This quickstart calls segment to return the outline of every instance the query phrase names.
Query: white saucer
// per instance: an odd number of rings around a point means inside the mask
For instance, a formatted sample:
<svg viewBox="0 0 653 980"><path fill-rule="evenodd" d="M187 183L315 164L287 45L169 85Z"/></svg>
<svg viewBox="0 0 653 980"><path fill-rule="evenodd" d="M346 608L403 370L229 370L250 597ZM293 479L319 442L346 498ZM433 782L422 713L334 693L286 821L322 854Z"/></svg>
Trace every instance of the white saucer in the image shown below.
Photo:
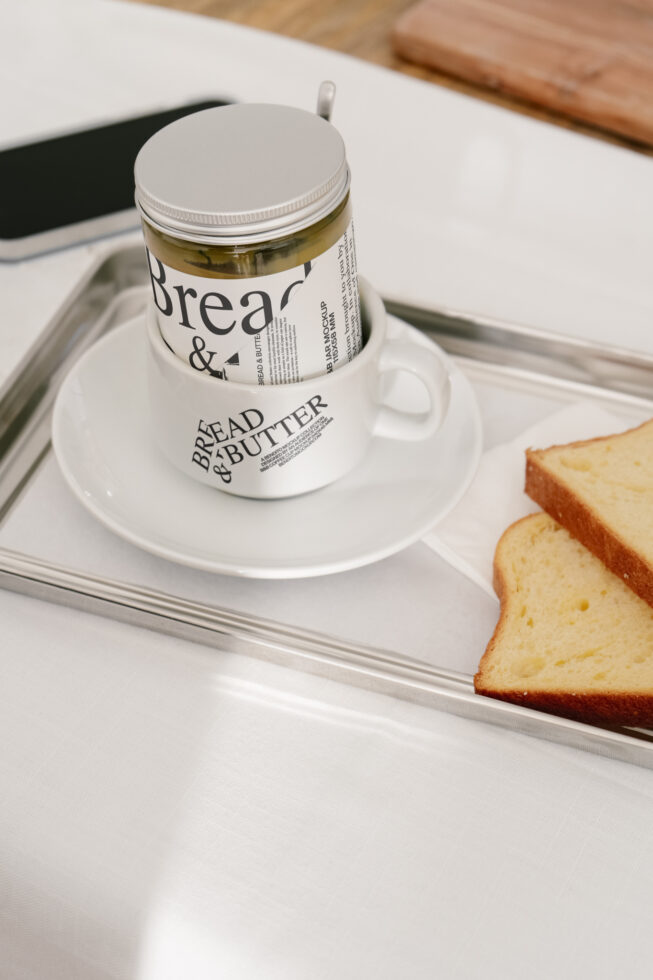
<svg viewBox="0 0 653 980"><path fill-rule="evenodd" d="M470 483L478 464L482 444L480 416L471 385L451 361L452 395L448 414L440 431L422 443L375 439L365 459L352 473L323 489L292 499L264 501L231 496L195 482L171 467L151 439L145 373L145 325L141 316L112 331L81 358L66 379L58 395L53 416L53 448L66 480L82 504L105 525L137 546L167 559L213 572L259 578L288 578L314 576L354 568L383 558L419 539L454 506ZM394 405L417 410L424 408L422 388L405 373L393 375L390 399ZM389 335L429 341L403 322L389 318Z"/></svg>

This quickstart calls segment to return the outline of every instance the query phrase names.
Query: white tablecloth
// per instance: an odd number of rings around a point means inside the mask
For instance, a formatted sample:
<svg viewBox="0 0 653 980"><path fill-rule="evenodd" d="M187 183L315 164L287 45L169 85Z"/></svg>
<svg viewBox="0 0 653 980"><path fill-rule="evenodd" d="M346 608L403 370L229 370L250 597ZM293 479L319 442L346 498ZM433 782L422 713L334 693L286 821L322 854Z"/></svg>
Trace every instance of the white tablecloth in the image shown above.
<svg viewBox="0 0 653 980"><path fill-rule="evenodd" d="M231 978L578 978L649 977L653 946L648 905L653 883L653 773L328 682L0 592L0 745L0 975L14 980ZM320 79L331 76L339 86L335 118L349 146L361 268L385 294L482 311L561 331L651 350L652 161L333 54L210 20L116 2L24 2L0 8L1 137L10 142L214 93L312 106ZM0 269L0 377L6 377L86 265L109 244L100 243Z"/></svg>

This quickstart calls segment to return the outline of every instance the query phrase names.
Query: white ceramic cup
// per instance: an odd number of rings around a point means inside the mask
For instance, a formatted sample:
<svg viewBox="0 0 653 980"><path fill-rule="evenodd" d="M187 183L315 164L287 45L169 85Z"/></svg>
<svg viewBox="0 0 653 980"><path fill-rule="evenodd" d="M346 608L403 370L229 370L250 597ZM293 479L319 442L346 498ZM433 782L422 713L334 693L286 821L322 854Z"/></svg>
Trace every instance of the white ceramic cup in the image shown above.
<svg viewBox="0 0 653 980"><path fill-rule="evenodd" d="M439 427L447 411L450 389L448 371L436 347L386 339L386 312L379 295L361 278L360 287L365 343L360 353L349 363L328 374L291 384L259 385L225 381L196 372L170 350L163 341L152 303L147 312L149 398L153 436L168 460L190 477L231 494L260 498L290 497L325 486L352 470L362 459L374 436L405 440L420 440L431 436ZM429 409L421 414L403 412L382 403L382 375L403 370L415 376L429 395Z"/></svg>

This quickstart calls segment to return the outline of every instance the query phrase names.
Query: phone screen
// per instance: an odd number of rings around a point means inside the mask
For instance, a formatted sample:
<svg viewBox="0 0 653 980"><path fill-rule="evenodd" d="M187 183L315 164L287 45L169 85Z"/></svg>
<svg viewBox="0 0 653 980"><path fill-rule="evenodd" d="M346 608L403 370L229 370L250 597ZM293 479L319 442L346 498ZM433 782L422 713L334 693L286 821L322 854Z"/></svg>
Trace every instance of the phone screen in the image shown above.
<svg viewBox="0 0 653 980"><path fill-rule="evenodd" d="M0 151L0 239L11 240L19 239L134 208L134 182L133 171L136 155L145 141L162 127L190 113L227 104L220 101L205 101L37 142Z"/></svg>

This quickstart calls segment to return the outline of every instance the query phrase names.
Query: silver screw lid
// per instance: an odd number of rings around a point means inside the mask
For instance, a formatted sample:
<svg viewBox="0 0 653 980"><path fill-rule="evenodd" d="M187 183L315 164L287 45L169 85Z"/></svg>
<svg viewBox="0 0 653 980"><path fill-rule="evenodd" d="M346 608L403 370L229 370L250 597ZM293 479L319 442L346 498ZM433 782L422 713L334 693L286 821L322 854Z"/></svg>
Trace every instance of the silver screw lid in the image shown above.
<svg viewBox="0 0 653 980"><path fill-rule="evenodd" d="M179 119L153 135L140 150L135 163L136 203L147 221L162 231L176 237L212 244L238 244L274 239L304 228L326 216L344 199L351 181L342 137L328 121L313 113L285 106L262 104L242 104L208 109Z"/></svg>

